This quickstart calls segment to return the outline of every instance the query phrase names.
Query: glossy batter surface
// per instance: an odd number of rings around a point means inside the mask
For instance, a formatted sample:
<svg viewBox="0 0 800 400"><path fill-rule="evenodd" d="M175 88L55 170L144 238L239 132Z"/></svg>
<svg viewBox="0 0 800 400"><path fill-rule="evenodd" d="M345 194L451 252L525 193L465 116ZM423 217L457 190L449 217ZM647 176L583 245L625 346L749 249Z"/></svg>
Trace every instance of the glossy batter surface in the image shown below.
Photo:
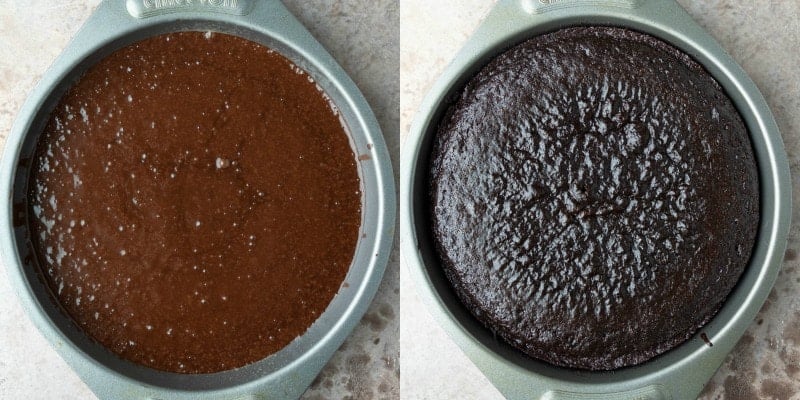
<svg viewBox="0 0 800 400"><path fill-rule="evenodd" d="M622 29L591 27L565 29L531 39L496 57L469 81L438 127L430 167L432 229L442 265L458 296L475 317L507 342L531 356L561 366L594 370L608 370L641 363L687 340L716 313L748 263L760 218L757 170L746 129L733 105L710 75L686 55L655 38Z"/></svg>
<svg viewBox="0 0 800 400"><path fill-rule="evenodd" d="M278 351L307 330L338 291L353 258L361 219L361 195L356 160L337 112L311 77L280 55L256 43L220 33L189 32L157 36L119 50L90 68L58 104L39 142L33 166L29 202L32 239L47 281L62 306L87 334L123 358L161 370L185 373L207 373L243 366Z"/></svg>

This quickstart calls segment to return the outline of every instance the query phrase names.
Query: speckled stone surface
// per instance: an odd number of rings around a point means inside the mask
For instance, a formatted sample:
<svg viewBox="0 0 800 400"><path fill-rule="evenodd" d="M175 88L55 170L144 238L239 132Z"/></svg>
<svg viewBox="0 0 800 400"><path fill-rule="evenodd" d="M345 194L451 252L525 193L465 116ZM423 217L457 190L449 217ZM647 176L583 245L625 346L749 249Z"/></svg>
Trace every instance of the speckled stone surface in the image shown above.
<svg viewBox="0 0 800 400"><path fill-rule="evenodd" d="M287 6L340 63L359 87L371 105L382 127L396 173L398 167L399 95L399 9L397 0L284 0ZM77 0L65 1L35 0L23 2L0 0L0 143L4 143L17 112L31 89L100 1L96 0ZM309 399L396 399L399 395L399 265L396 242L380 289L366 315L303 397ZM3 266L0 275L0 399L86 400L95 398L89 390L58 356L26 317L10 286Z"/></svg>
<svg viewBox="0 0 800 400"><path fill-rule="evenodd" d="M800 202L800 91L800 54L796 50L800 42L800 1L678 0L687 10L747 71L766 97L783 134L793 175L794 221L798 221ZM789 246L780 276L769 298L751 326L702 394L703 400L800 399L800 230L795 222L790 232ZM401 277L401 399L502 399L501 395L463 354L425 310L407 273L403 268ZM401 143L405 139L409 126L419 104L432 84L495 2L483 0L401 0Z"/></svg>

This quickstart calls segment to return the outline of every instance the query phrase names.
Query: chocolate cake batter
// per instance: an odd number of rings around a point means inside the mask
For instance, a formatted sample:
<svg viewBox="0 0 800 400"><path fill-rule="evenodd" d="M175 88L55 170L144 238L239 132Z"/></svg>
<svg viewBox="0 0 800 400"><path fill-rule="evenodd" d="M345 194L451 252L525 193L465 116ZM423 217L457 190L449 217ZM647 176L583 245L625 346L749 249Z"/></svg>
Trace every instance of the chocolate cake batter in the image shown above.
<svg viewBox="0 0 800 400"><path fill-rule="evenodd" d="M361 218L361 194L355 156L335 108L309 75L280 55L256 43L220 33L185 32L158 36L121 49L93 66L61 99L40 139L31 179L29 208L32 238L48 284L65 310L87 334L121 357L156 369L184 373L208 373L244 366L278 351L307 330L339 290L354 254Z"/></svg>
<svg viewBox="0 0 800 400"><path fill-rule="evenodd" d="M590 27L565 29L531 39L499 55L470 80L439 125L430 165L430 194L433 236L446 274L460 299L475 317L511 345L533 357L561 366L593 370L608 370L641 363L684 342L715 315L749 261L759 222L759 195L757 171L746 128L736 110L717 83L700 65L678 50L650 36L616 28Z"/></svg>

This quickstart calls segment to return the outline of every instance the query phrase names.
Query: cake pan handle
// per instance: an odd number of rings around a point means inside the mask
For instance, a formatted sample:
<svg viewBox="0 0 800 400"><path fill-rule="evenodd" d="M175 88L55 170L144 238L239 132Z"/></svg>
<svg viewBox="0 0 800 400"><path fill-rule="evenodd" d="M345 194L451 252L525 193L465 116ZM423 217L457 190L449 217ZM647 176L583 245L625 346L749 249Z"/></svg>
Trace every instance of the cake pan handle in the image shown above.
<svg viewBox="0 0 800 400"><path fill-rule="evenodd" d="M127 10L133 17L140 18L144 18L161 15L180 12L205 12L238 15L248 15L257 0L127 0L126 5Z"/></svg>
<svg viewBox="0 0 800 400"><path fill-rule="evenodd" d="M534 14L541 14L546 12L579 6L585 6L594 7L601 6L616 7L632 9L639 7L645 0L519 0L521 6L526 12Z"/></svg>
<svg viewBox="0 0 800 400"><path fill-rule="evenodd" d="M585 393L575 393L560 391L550 391L544 394L540 399L543 400L672 400L672 396L667 393L670 393L660 385L652 385L642 388L623 392L609 393L597 393L593 394Z"/></svg>

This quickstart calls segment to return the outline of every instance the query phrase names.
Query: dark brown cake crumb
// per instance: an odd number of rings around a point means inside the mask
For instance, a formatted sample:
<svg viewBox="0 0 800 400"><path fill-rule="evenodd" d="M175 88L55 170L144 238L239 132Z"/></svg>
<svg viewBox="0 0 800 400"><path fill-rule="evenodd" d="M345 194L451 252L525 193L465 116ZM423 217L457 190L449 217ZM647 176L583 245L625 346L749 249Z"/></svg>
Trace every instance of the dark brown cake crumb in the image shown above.
<svg viewBox="0 0 800 400"><path fill-rule="evenodd" d="M499 55L470 80L439 125L430 162L430 194L433 234L444 271L462 302L476 318L511 345L533 357L560 366L594 370L607 370L639 364L684 342L715 315L748 263L759 222L759 196L757 171L746 128L734 106L713 78L689 56L653 37L619 28L586 27L565 29L535 37Z"/></svg>

